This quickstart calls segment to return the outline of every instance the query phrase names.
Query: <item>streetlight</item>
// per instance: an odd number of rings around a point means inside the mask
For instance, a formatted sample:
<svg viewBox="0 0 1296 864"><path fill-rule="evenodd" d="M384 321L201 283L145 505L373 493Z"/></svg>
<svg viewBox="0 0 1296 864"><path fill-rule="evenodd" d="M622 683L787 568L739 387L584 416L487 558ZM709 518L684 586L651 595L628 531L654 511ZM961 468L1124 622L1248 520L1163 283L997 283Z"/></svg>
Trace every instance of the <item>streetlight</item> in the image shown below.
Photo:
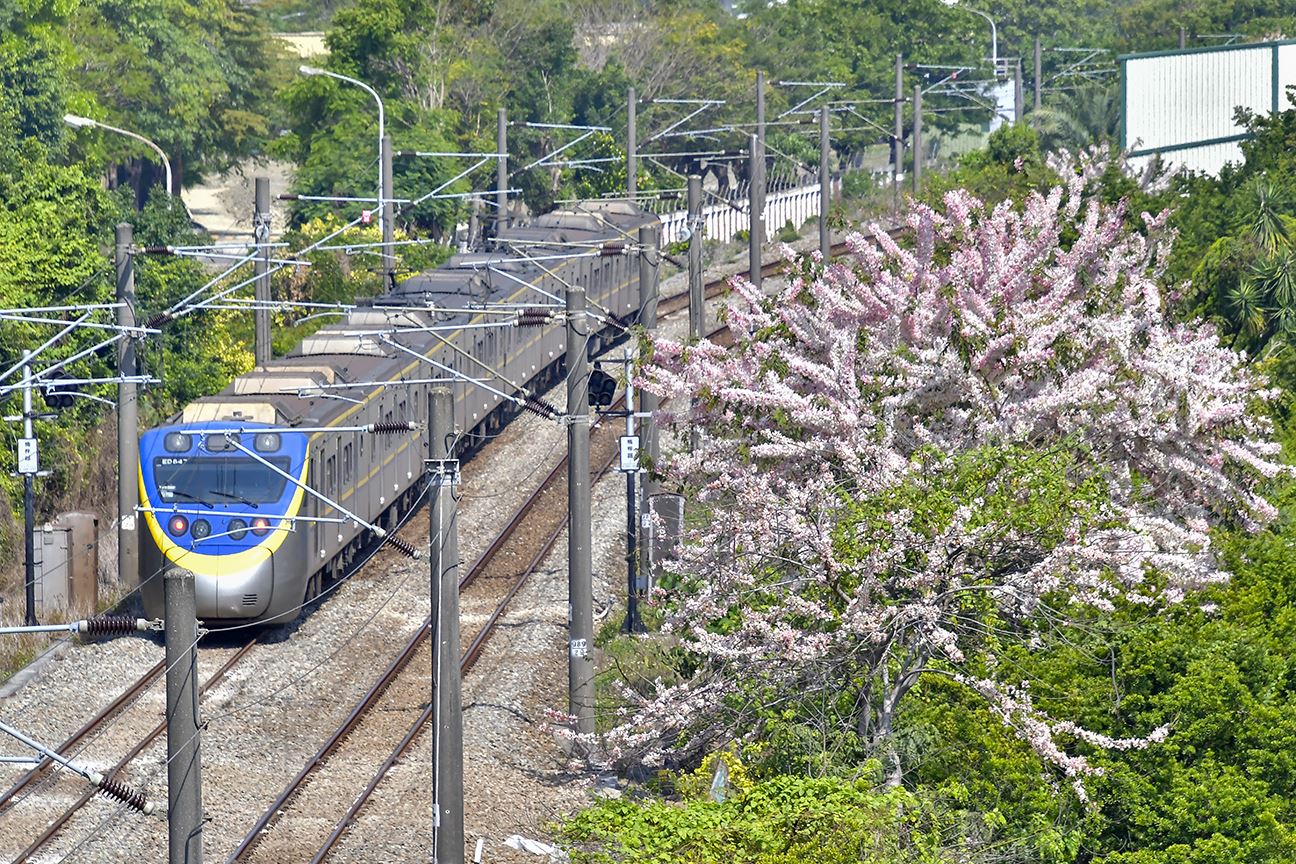
<svg viewBox="0 0 1296 864"><path fill-rule="evenodd" d="M353 84L363 89L373 97L378 107L378 151L379 155L378 200L377 205L378 225L381 231L383 224L384 203L387 196L383 187L383 141L385 133L384 121L385 117L383 101L377 92L371 87L358 79L328 70L308 65L300 65L299 70L303 75L312 76L325 76Z"/></svg>
<svg viewBox="0 0 1296 864"><path fill-rule="evenodd" d="M993 19L986 13L982 11L968 7L960 6L959 8L969 11L981 16L990 24L992 37L992 64L997 76L999 73L999 64L997 50L997 28ZM954 7L958 5L958 0L943 0L944 4L950 7Z"/></svg>
<svg viewBox="0 0 1296 864"><path fill-rule="evenodd" d="M77 128L95 127L120 134L142 142L156 152L163 165L165 173L165 185L168 196L172 195L172 171L170 163L164 151L154 142L136 133L116 127L88 118L71 114L64 114L63 121L70 126Z"/></svg>

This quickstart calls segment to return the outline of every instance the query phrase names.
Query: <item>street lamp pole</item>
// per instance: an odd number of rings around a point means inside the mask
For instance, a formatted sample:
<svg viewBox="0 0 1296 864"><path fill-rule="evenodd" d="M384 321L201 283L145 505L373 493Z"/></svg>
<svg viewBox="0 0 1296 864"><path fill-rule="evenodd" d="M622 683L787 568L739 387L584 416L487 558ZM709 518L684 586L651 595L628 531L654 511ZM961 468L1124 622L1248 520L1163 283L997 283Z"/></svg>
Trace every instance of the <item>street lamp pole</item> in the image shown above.
<svg viewBox="0 0 1296 864"><path fill-rule="evenodd" d="M993 67L998 74L997 30L994 20L986 13L980 10L964 6L957 7L981 16L990 24L992 39L992 49L991 56ZM952 7L958 6L958 0L942 0L946 5Z"/></svg>
<svg viewBox="0 0 1296 864"><path fill-rule="evenodd" d="M384 225L384 202L390 196L389 191L384 189L382 164L383 140L385 136L385 113L383 101L378 93L369 85L355 78L324 69L307 65L301 65L298 70L306 76L326 76L358 86L370 94L378 105L378 133L377 137L379 158L378 181L378 197L376 210L380 231Z"/></svg>
<svg viewBox="0 0 1296 864"><path fill-rule="evenodd" d="M156 152L164 168L166 191L169 196L173 194L172 177L172 170L170 162L162 148L152 141L136 133L88 118L71 114L65 114L63 118L68 125L78 128L95 127L109 131L140 141Z"/></svg>

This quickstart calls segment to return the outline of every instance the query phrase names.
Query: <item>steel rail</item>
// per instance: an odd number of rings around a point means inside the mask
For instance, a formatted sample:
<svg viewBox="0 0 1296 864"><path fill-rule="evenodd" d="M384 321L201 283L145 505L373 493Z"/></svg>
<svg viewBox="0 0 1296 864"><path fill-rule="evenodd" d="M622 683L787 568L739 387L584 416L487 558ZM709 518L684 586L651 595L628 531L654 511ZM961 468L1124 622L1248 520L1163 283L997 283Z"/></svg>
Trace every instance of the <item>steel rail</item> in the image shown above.
<svg viewBox="0 0 1296 864"><path fill-rule="evenodd" d="M284 810L304 787L311 776L360 724L372 707L414 657L430 635L431 620L429 616L414 632L401 650L348 715L267 808L226 860L232 863L247 859ZM568 460L564 457L519 507L508 522L459 582L459 591L463 591L486 571L526 518L534 512L541 498L561 481ZM488 627L493 629L502 614L502 607L513 598L534 569L533 563L526 570L488 620ZM475 659L485 641L480 631L469 649ZM562 524L546 543L546 552L561 533ZM390 766L385 764L378 776L379 781ZM414 729L420 728L425 719L421 717ZM430 716L430 704L424 713ZM363 793L366 799L372 788ZM600 424L597 429L611 428ZM330 848L335 839L326 844Z"/></svg>
<svg viewBox="0 0 1296 864"><path fill-rule="evenodd" d="M350 826L391 769L403 756L432 718L434 707L430 701L354 801L311 860L310 864L318 864L327 857ZM549 554L566 528L566 520L562 520L549 534L495 608L485 623L460 656L460 674L465 675L476 665L487 643L494 634L508 606ZM592 481L597 484L610 470L620 453L615 447L607 456ZM550 478L564 474L567 461L564 457L551 473ZM533 504L549 486L547 481L533 495L527 505ZM614 441L616 430L609 426L603 426L609 432L603 437Z"/></svg>
<svg viewBox="0 0 1296 864"><path fill-rule="evenodd" d="M55 749L62 756L70 756L72 750L77 744L118 713L136 698L161 675L165 667L165 661L159 661L105 707L98 712ZM0 796L0 814L11 807L15 797L24 790L46 776L56 764L51 760L46 760L29 770Z"/></svg>

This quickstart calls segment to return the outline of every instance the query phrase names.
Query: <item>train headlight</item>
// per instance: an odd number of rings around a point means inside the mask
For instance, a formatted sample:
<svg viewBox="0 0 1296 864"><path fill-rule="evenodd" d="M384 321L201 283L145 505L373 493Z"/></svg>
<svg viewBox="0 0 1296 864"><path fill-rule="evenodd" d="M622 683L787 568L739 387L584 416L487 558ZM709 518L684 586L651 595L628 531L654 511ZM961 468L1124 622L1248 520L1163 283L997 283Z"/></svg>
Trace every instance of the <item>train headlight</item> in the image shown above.
<svg viewBox="0 0 1296 864"><path fill-rule="evenodd" d="M247 530L247 524L243 519L235 518L228 523L228 528L229 536L234 540L241 540L246 536Z"/></svg>
<svg viewBox="0 0 1296 864"><path fill-rule="evenodd" d="M254 446L257 451L264 452L273 452L279 450L281 443L281 436L277 433L258 433L254 439Z"/></svg>
<svg viewBox="0 0 1296 864"><path fill-rule="evenodd" d="M189 526L188 519L183 515L179 514L175 514L168 520L167 529L172 536L179 537L185 534Z"/></svg>
<svg viewBox="0 0 1296 864"><path fill-rule="evenodd" d="M235 449L234 445L231 440L223 434L208 434L205 440L205 448L210 452L220 452L231 451Z"/></svg>
<svg viewBox="0 0 1296 864"><path fill-rule="evenodd" d="M184 433L174 432L170 432L165 435L164 440L164 447L166 451L174 453L186 452L192 447L192 439L190 435Z"/></svg>
<svg viewBox="0 0 1296 864"><path fill-rule="evenodd" d="M211 524L206 520L201 518L194 521L192 525L192 534L195 539L200 540L210 536L211 532Z"/></svg>
<svg viewBox="0 0 1296 864"><path fill-rule="evenodd" d="M254 535L259 536L264 536L269 532L270 524L268 519L264 517L255 517L251 523L251 529Z"/></svg>

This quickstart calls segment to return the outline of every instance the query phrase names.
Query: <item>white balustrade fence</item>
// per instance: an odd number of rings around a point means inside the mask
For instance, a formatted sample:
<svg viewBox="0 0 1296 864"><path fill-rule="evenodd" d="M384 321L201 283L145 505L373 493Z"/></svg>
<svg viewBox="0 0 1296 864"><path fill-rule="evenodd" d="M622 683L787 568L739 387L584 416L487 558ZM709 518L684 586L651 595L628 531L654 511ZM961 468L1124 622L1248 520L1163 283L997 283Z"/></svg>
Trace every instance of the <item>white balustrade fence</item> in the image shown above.
<svg viewBox="0 0 1296 864"><path fill-rule="evenodd" d="M818 216L820 199L818 182L768 194L765 201L764 216L767 237L773 235L789 221L798 228L807 220ZM745 200L704 205L702 212L705 239L723 242L732 241L740 231L749 231L750 221ZM683 210L661 215L663 243L673 243L684 239L688 216L687 211Z"/></svg>

